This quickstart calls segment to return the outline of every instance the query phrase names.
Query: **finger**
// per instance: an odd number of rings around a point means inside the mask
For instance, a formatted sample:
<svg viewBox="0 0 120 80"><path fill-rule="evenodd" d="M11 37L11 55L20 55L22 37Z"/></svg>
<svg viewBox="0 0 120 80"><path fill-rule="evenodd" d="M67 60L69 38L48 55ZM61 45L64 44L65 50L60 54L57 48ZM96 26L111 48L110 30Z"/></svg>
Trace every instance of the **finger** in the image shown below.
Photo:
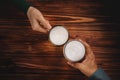
<svg viewBox="0 0 120 80"><path fill-rule="evenodd" d="M90 47L89 44L81 39L79 39L86 47Z"/></svg>
<svg viewBox="0 0 120 80"><path fill-rule="evenodd" d="M84 63L88 61L88 60L89 59L85 58L82 63Z"/></svg>
<svg viewBox="0 0 120 80"><path fill-rule="evenodd" d="M73 67L74 67L74 64L70 62L67 62L67 64L68 64Z"/></svg>
<svg viewBox="0 0 120 80"><path fill-rule="evenodd" d="M80 69L81 65L81 63L77 63L67 62L69 65L77 69Z"/></svg>
<svg viewBox="0 0 120 80"><path fill-rule="evenodd" d="M43 28L40 26L37 30L37 31L45 33L47 33L47 31Z"/></svg>
<svg viewBox="0 0 120 80"><path fill-rule="evenodd" d="M79 39L83 44L84 45L86 49L86 53L87 55L91 53L92 53L91 47L88 45L89 44L84 41L80 39Z"/></svg>
<svg viewBox="0 0 120 80"><path fill-rule="evenodd" d="M93 54L91 53L92 54L88 54L86 57L87 61L93 61L95 58Z"/></svg>
<svg viewBox="0 0 120 80"><path fill-rule="evenodd" d="M38 11L38 13L36 14L38 14L36 18L36 20L40 23L42 27L48 30L50 30L52 28L50 24L49 25L49 21L46 20L40 11Z"/></svg>
<svg viewBox="0 0 120 80"><path fill-rule="evenodd" d="M93 53L93 52L88 44L84 41L80 39L79 39L83 44L85 46L86 50L86 59L91 61L92 60L96 59L95 58L94 54Z"/></svg>
<svg viewBox="0 0 120 80"><path fill-rule="evenodd" d="M49 22L48 20L43 20L42 19L41 24L43 27L44 28L49 31L52 27Z"/></svg>
<svg viewBox="0 0 120 80"><path fill-rule="evenodd" d="M95 55L94 55L92 50L88 52L90 52L88 55L89 58L95 58Z"/></svg>
<svg viewBox="0 0 120 80"><path fill-rule="evenodd" d="M50 30L52 27L49 22L50 21L46 20L46 25L45 23L44 27Z"/></svg>
<svg viewBox="0 0 120 80"><path fill-rule="evenodd" d="M48 32L40 26L38 22L39 21L34 20L33 23L32 29L36 31L42 32L45 33Z"/></svg>

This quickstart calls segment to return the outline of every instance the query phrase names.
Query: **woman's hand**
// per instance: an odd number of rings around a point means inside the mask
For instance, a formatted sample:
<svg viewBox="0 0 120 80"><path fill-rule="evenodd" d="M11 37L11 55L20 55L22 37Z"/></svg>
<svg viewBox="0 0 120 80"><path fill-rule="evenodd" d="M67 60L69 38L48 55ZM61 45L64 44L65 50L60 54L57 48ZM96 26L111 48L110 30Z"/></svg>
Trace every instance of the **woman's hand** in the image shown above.
<svg viewBox="0 0 120 80"><path fill-rule="evenodd" d="M92 50L91 49L89 45L85 42L80 40L84 45L86 48L86 56L83 62L79 63L76 63L68 62L69 65L79 70L84 74L89 77L98 69L97 65L95 61L95 57Z"/></svg>
<svg viewBox="0 0 120 80"><path fill-rule="evenodd" d="M34 31L38 31L40 32L47 33L51 28L51 24L50 26L49 21L44 18L41 12L37 9L33 7L29 7L28 12L27 10L27 15L30 21L32 28Z"/></svg>

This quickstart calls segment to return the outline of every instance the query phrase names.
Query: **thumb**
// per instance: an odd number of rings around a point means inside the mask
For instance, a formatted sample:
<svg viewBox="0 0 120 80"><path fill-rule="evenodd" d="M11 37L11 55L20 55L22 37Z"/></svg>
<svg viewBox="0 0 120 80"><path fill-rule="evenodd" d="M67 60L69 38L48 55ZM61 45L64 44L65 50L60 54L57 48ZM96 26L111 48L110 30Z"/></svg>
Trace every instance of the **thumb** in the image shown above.
<svg viewBox="0 0 120 80"><path fill-rule="evenodd" d="M67 64L77 69L81 69L82 64L81 63L77 63L67 62Z"/></svg>
<svg viewBox="0 0 120 80"><path fill-rule="evenodd" d="M74 64L71 62L67 62L67 64L73 67L74 67Z"/></svg>

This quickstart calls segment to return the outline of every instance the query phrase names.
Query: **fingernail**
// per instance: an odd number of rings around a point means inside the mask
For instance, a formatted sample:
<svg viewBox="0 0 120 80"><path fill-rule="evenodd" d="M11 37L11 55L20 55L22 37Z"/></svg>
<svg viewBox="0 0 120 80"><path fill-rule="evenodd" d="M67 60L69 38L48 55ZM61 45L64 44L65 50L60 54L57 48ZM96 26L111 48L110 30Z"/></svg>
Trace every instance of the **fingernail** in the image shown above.
<svg viewBox="0 0 120 80"><path fill-rule="evenodd" d="M50 30L52 27L53 26L50 26Z"/></svg>
<svg viewBox="0 0 120 80"><path fill-rule="evenodd" d="M49 31L49 29L46 30Z"/></svg>
<svg viewBox="0 0 120 80"><path fill-rule="evenodd" d="M70 62L67 62L67 64L70 64Z"/></svg>
<svg viewBox="0 0 120 80"><path fill-rule="evenodd" d="M80 38L79 41L82 41Z"/></svg>

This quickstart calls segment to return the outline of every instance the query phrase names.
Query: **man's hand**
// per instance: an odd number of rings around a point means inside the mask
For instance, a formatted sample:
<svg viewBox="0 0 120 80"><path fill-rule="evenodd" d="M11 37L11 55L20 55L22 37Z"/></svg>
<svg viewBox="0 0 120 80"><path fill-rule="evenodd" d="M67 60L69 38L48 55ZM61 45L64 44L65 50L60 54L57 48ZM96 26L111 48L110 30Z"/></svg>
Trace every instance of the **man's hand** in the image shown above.
<svg viewBox="0 0 120 80"><path fill-rule="evenodd" d="M80 40L84 45L86 49L86 56L83 62L79 63L66 62L69 64L69 65L77 69L78 69L84 74L89 77L98 69L97 65L95 61L95 57L92 50L91 49L89 45L85 42Z"/></svg>
<svg viewBox="0 0 120 80"><path fill-rule="evenodd" d="M45 19L42 14L39 10L33 7L29 7L28 12L27 10L27 15L30 21L32 28L34 31L38 31L41 32L46 33L51 29L51 25L49 24L48 20Z"/></svg>

